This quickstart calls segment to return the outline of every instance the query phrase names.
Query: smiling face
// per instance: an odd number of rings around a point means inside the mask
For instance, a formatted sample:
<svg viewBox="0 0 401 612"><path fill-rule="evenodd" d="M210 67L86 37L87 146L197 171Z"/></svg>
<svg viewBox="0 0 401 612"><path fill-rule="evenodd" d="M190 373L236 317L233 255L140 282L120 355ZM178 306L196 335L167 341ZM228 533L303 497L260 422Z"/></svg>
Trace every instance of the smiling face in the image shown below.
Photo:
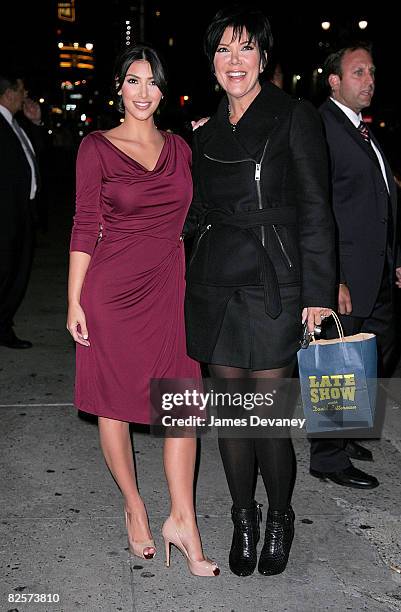
<svg viewBox="0 0 401 612"><path fill-rule="evenodd" d="M154 80L151 67L148 61L144 60L135 60L129 67L125 76L124 81L120 89L124 105L126 119L130 116L139 121L145 121L153 115L157 108L163 95Z"/></svg>
<svg viewBox="0 0 401 612"><path fill-rule="evenodd" d="M344 54L341 64L342 76L331 74L328 79L332 92L333 98L339 102L350 108L357 114L363 109L369 106L374 93L375 79L375 68L373 64L371 55L364 49L358 49L354 51L348 51Z"/></svg>
<svg viewBox="0 0 401 612"><path fill-rule="evenodd" d="M250 104L260 90L259 76L262 71L261 58L259 49L255 42L250 43L247 31L244 29L240 36L233 38L234 33L232 27L227 27L216 50L214 58L214 68L216 77L219 84L227 93L229 97L240 99Z"/></svg>

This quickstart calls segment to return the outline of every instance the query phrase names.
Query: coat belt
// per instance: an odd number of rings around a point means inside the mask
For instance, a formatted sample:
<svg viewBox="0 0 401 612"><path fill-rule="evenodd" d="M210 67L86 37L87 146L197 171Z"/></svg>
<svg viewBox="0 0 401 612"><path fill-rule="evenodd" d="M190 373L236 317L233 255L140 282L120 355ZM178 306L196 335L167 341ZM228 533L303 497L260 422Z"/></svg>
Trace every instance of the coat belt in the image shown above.
<svg viewBox="0 0 401 612"><path fill-rule="evenodd" d="M231 213L221 209L209 209L204 216L203 225L211 224L213 226L229 226L238 228L245 232L251 239L255 245L258 256L258 261L262 276L264 291L265 311L270 317L274 319L278 317L282 310L279 288L279 284L274 266L266 250L252 229L264 225L283 225L296 223L296 207L281 207Z"/></svg>

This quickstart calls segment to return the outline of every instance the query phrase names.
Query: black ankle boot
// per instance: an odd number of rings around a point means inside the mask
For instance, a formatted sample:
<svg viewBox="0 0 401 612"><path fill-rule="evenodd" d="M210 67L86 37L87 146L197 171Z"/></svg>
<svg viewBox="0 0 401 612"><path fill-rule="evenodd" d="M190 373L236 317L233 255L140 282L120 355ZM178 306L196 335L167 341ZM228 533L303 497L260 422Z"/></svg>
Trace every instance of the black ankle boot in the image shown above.
<svg viewBox="0 0 401 612"><path fill-rule="evenodd" d="M284 512L272 511L269 509L266 520L265 541L261 553L258 566L258 571L264 575L273 575L281 573L285 570L287 564L293 538L294 534L294 522L295 516L291 506Z"/></svg>
<svg viewBox="0 0 401 612"><path fill-rule="evenodd" d="M232 543L229 556L229 565L232 572L239 576L250 576L254 571L256 566L257 560L256 546L260 537L260 529L261 513L260 506L254 501L254 507L249 509L239 508L233 506L231 511L234 528Z"/></svg>

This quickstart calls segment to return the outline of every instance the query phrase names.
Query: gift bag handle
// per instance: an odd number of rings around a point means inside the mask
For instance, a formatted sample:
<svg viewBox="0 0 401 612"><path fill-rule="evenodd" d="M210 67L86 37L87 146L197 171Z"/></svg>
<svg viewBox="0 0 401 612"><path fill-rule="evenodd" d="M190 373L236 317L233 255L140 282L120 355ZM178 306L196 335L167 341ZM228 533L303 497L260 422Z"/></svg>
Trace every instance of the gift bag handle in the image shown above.
<svg viewBox="0 0 401 612"><path fill-rule="evenodd" d="M344 340L344 331L337 313L332 310L330 310L332 316L336 325L338 333L338 336L343 343ZM316 342L315 334L312 333L311 336L314 342L315 340Z"/></svg>
<svg viewBox="0 0 401 612"><path fill-rule="evenodd" d="M344 333L343 328L341 324L340 320L337 314L332 309L331 311L331 315L333 318L335 322L339 336L339 338L342 340L340 341L344 341Z"/></svg>

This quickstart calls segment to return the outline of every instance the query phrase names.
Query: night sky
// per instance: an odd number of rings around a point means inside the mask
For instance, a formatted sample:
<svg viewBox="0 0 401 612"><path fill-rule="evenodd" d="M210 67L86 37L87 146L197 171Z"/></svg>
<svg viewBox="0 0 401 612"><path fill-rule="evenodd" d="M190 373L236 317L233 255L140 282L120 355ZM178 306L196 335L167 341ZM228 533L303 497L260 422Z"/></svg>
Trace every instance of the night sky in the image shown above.
<svg viewBox="0 0 401 612"><path fill-rule="evenodd" d="M93 0L76 0L77 22L72 26L57 21L57 2L49 0L37 2L13 2L7 19L1 18L0 63L2 68L15 68L24 73L33 96L44 96L51 101L57 94L61 75L57 70L57 41L78 38L80 42L93 42L95 46L96 68L93 78L94 86L106 103L109 96L112 71L115 56L123 46L122 22L130 17L135 25L138 21L135 1L112 0L97 3ZM320 65L330 49L343 41L368 39L373 42L374 57L377 67L377 86L372 112L377 120L386 119L393 129L399 126L398 111L401 95L398 61L399 51L399 29L397 20L391 18L387 11L338 15L285 11L268 11L269 5L265 2L259 4L265 7L271 22L275 42L274 57L282 63L286 77L285 87L289 92L292 75L298 72L302 77L296 93L317 103L325 97L322 89L314 99L310 87L310 75L313 69ZM218 98L202 50L202 37L205 27L220 5L215 2L187 2L175 0L145 0L146 16L146 40L164 54L169 71L170 104L177 104L180 95L189 95L191 100L185 111L189 118L209 113L215 108ZM324 34L320 26L321 18L329 19L333 24L329 34ZM369 25L364 33L357 29L357 20L362 17L368 19ZM167 46L169 37L174 37L174 47ZM160 17L155 16L156 10L160 10ZM61 26L62 33L56 33Z"/></svg>

